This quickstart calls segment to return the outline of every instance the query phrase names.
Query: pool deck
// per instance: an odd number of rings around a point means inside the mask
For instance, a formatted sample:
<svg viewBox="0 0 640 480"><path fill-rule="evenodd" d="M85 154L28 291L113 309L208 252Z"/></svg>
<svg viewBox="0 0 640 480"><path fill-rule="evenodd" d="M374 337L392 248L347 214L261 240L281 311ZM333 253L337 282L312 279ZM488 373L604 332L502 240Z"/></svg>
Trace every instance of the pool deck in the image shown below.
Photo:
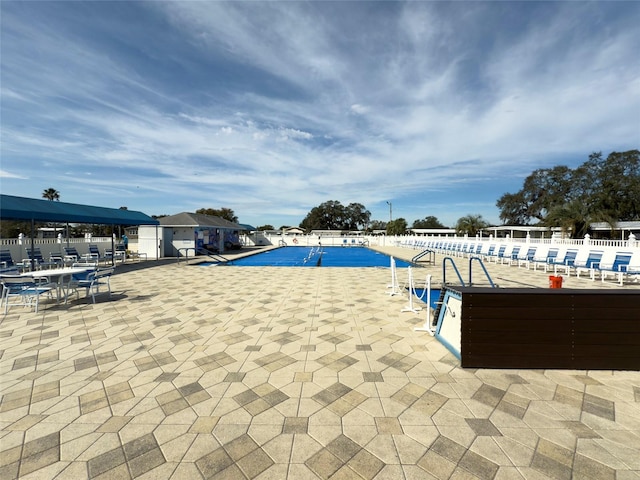
<svg viewBox="0 0 640 480"><path fill-rule="evenodd" d="M64 307L48 303L38 314L16 306L0 319L0 479L129 479L374 479L600 479L623 480L640 479L640 372L618 371L519 370L461 369L458 360L428 333L414 332L413 327L425 323L426 313L402 312L408 297L388 294L390 270L358 268L196 267L173 262L146 262L118 267L111 281L113 297L99 296L94 306L82 299ZM547 287L549 274L490 263L489 272L501 286ZM618 288L615 283L565 278L565 286L572 288ZM417 280L431 273L436 284L441 278L442 256L434 266L415 270ZM387 247L383 251L401 258L411 258L416 251ZM406 269L397 273L402 284L406 279ZM465 260L458 260L466 279ZM640 291L640 284L623 287Z"/></svg>

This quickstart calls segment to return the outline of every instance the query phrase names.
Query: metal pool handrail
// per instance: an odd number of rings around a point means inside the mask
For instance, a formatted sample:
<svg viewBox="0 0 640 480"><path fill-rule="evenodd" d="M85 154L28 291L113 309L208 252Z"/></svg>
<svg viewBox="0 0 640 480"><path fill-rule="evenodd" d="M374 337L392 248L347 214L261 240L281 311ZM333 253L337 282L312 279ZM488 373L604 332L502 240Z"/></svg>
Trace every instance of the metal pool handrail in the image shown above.
<svg viewBox="0 0 640 480"><path fill-rule="evenodd" d="M472 264L473 260L477 260L484 272L492 288L496 288L496 286L493 282L481 258L476 256L473 256L469 258L469 283L470 287L473 283L472 282Z"/></svg>
<svg viewBox="0 0 640 480"><path fill-rule="evenodd" d="M443 285L446 285L446 264L449 260L460 282L461 286L465 287L465 283L452 257L445 257L443 260L442 269L443 267L443 276L442 274L443 281Z"/></svg>

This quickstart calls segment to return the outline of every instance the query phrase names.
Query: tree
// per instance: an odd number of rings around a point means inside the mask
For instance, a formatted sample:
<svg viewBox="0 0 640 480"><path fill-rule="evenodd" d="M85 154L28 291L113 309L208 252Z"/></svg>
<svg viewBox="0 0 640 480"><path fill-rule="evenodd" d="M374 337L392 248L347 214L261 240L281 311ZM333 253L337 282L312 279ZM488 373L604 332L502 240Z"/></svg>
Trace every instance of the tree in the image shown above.
<svg viewBox="0 0 640 480"><path fill-rule="evenodd" d="M48 188L43 191L42 196L44 198L51 201L59 201L60 197L60 194L56 189L52 188Z"/></svg>
<svg viewBox="0 0 640 480"><path fill-rule="evenodd" d="M500 218L506 223L519 225L528 224L533 220L548 225L552 220L559 222L556 226L566 222L558 216L563 213L567 215L566 221L570 223L580 216L585 219L610 218L622 221L640 221L640 153L637 149L624 152L613 152L605 159L600 151L590 154L588 160L574 170L564 166L536 170L525 179L522 189L515 193L506 193L499 198L496 204L500 210Z"/></svg>
<svg viewBox="0 0 640 480"><path fill-rule="evenodd" d="M415 220L413 223L412 228L418 229L419 228L423 229L432 228L447 228L434 216L428 216L421 220Z"/></svg>
<svg viewBox="0 0 640 480"><path fill-rule="evenodd" d="M489 225L483 218L481 214L474 215L470 214L458 219L455 229L457 233L461 235L476 236L480 230L487 228Z"/></svg>
<svg viewBox="0 0 640 480"><path fill-rule="evenodd" d="M386 235L402 235L406 233L408 225L404 218L398 218L387 223L386 230Z"/></svg>
<svg viewBox="0 0 640 480"><path fill-rule="evenodd" d="M234 223L238 223L238 218L232 209L227 208L222 208L218 209L206 208L197 209L195 213L200 214L215 216L222 218Z"/></svg>
<svg viewBox="0 0 640 480"><path fill-rule="evenodd" d="M572 201L556 207L551 210L545 220L545 224L550 227L557 226L561 227L565 234L570 234L571 238L583 238L588 232L590 224L594 222L604 222L609 224L613 228L616 222L614 218L610 217L605 211L592 212L587 204L578 199Z"/></svg>
<svg viewBox="0 0 640 480"><path fill-rule="evenodd" d="M274 228L272 225L268 224L267 224L265 225L264 225L257 227L257 231L261 231L274 230Z"/></svg>
<svg viewBox="0 0 640 480"><path fill-rule="evenodd" d="M386 230L386 228L387 222L378 220L374 220L372 221L371 221L367 229L370 232L376 230Z"/></svg>
<svg viewBox="0 0 640 480"><path fill-rule="evenodd" d="M361 203L350 203L345 210L345 220L346 224L342 227L349 230L359 230L360 225L364 230L369 223L371 214Z"/></svg>

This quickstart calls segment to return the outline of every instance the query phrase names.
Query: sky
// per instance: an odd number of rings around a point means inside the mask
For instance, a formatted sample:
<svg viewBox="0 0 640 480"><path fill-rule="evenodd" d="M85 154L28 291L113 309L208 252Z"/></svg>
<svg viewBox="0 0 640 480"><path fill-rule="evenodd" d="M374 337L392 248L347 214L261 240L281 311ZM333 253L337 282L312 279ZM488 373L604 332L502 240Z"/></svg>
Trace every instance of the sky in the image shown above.
<svg viewBox="0 0 640 480"><path fill-rule="evenodd" d="M155 2L1 1L0 6L0 185L2 193L40 199L47 188L58 189L61 201L141 211L149 215L168 215L205 208L232 208L241 224L282 226L298 225L312 208L330 200L365 205L374 221L403 218L409 223L433 215L448 227L467 214L480 215L491 224L500 224L496 201L505 193L516 193L532 170L562 165L577 168L593 152L612 153L640 147L640 2L508 2L366 2L209 2L203 1Z"/></svg>

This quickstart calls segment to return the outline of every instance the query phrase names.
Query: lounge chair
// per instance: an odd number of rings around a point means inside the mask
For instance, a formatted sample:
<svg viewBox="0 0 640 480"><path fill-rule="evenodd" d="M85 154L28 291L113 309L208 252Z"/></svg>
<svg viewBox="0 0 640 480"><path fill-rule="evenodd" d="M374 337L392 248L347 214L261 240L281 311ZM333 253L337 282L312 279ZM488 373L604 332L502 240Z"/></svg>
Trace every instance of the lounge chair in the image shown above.
<svg viewBox="0 0 640 480"><path fill-rule="evenodd" d="M64 251L64 259L63 259L65 264L70 264L79 261L81 257L79 253L77 251L75 247L63 247Z"/></svg>
<svg viewBox="0 0 640 480"><path fill-rule="evenodd" d="M29 263L32 259L36 262L33 269L40 269L44 267L51 268L52 266L56 266L56 262L50 260L46 261L43 256L39 247L34 247L33 253L30 248L26 248L28 259L23 260L23 263Z"/></svg>
<svg viewBox="0 0 640 480"><path fill-rule="evenodd" d="M538 251L538 246L530 246L527 250L521 249L520 253L517 258L517 266L525 265L528 270L530 265L533 262L537 251Z"/></svg>
<svg viewBox="0 0 640 480"><path fill-rule="evenodd" d="M503 257L506 250L507 246L506 244L502 244L498 247L498 251L491 254L487 257L488 261L492 261L495 263L497 263L499 259Z"/></svg>
<svg viewBox="0 0 640 480"><path fill-rule="evenodd" d="M2 249L4 250L0 250L0 268L5 269L9 269L16 266L14 265L16 265L13 260L10 250L6 249Z"/></svg>
<svg viewBox="0 0 640 480"><path fill-rule="evenodd" d="M579 278L581 272L589 272L593 281L594 277L592 271L594 264L599 264L603 256L604 251L600 250L590 250L586 255L584 254L576 256L576 258L572 266L566 269L568 275L571 267L575 269L576 273L576 277Z"/></svg>
<svg viewBox="0 0 640 480"><path fill-rule="evenodd" d="M624 277L628 270L633 256L633 252L611 252L605 254L599 263L593 265L591 275L592 280L595 280L596 272L599 272L603 283L610 273L615 277L617 276L619 285L623 287Z"/></svg>
<svg viewBox="0 0 640 480"><path fill-rule="evenodd" d="M508 248L502 260L501 258L501 263L504 259L504 258L508 258L508 265L517 264L518 260L518 256L521 249L521 245L513 245L510 252Z"/></svg>
<svg viewBox="0 0 640 480"><path fill-rule="evenodd" d="M559 267L564 267L566 275L570 274L570 269L573 265L575 261L576 257L578 253L578 249L567 249L560 251L556 252L556 256L554 257L549 256L547 264L545 267L545 271L547 271L547 267L553 266L554 275L557 275Z"/></svg>

